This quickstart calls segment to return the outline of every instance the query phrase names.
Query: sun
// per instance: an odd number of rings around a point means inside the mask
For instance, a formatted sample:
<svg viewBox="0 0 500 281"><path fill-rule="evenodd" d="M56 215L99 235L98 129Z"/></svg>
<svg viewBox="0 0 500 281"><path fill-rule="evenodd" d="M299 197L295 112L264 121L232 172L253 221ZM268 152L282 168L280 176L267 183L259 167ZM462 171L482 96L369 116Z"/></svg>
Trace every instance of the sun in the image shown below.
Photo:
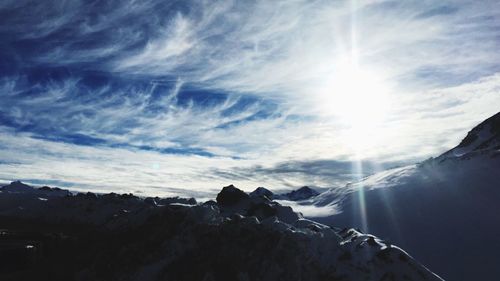
<svg viewBox="0 0 500 281"><path fill-rule="evenodd" d="M328 75L327 81L320 94L319 102L323 112L334 117L346 128L344 138L354 147L359 150L366 148L369 144L374 142L377 137L377 131L384 125L390 109L390 97L389 99L390 88L381 76L365 67L360 66L354 58L350 57L345 57L338 60L334 67L333 71Z"/></svg>

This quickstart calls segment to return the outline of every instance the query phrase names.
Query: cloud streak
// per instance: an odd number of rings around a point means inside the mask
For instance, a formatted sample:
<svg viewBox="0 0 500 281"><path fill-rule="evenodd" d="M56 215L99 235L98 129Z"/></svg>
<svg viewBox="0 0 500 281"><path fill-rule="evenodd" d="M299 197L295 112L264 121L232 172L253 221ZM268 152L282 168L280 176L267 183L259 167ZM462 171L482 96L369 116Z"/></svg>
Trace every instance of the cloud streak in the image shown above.
<svg viewBox="0 0 500 281"><path fill-rule="evenodd" d="M424 1L199 1L107 1L91 2L74 0L61 2L3 1L0 5L0 60L0 103L2 178L36 178L110 189L134 184L138 189L161 192L148 186L194 189L211 189L232 181L246 189L264 184L279 190L302 185L322 187L337 186L360 176L352 174L349 163L360 159L379 167L364 170L371 173L389 163L405 163L438 154L457 143L470 127L497 111L500 103L499 52L500 9L494 1ZM355 61L365 73L371 74L383 85L385 102L370 89L346 102L351 84L367 84L360 75L340 88L338 76L347 73L346 61ZM369 114L376 105L385 115L375 124L360 126L378 118ZM356 121L345 117L356 108L340 108L358 105ZM103 160L108 166L99 168Z"/></svg>

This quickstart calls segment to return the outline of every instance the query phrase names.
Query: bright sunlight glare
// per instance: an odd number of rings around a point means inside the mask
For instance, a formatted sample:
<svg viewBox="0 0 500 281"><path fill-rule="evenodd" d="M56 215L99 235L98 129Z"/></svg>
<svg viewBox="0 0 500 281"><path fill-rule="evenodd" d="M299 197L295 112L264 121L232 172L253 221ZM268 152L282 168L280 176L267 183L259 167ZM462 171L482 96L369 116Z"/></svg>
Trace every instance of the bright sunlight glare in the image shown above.
<svg viewBox="0 0 500 281"><path fill-rule="evenodd" d="M377 133L387 117L390 108L389 87L382 78L362 67L353 56L347 56L338 60L324 87L321 91L321 95L318 102L322 112L336 117L343 124L348 128L345 136L345 140L352 145L355 150L360 151L366 149L368 145L373 145L380 136Z"/></svg>

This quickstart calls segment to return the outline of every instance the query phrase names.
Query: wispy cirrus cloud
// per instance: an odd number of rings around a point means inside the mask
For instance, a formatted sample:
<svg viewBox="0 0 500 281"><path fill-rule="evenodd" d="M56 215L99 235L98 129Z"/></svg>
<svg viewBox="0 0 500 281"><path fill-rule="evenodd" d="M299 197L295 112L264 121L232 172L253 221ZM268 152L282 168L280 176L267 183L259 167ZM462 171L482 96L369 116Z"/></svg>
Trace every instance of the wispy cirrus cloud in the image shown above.
<svg viewBox="0 0 500 281"><path fill-rule="evenodd" d="M234 182L248 191L262 184L281 191L304 184L321 188L339 186L381 169L421 159L425 156L435 155L457 144L470 128L496 110L500 93L499 84L500 79L497 75L468 84L435 91L419 108L400 108L408 111L378 134L364 136L371 139L364 154L367 158L362 174L355 173L352 164L355 149L347 136L349 131L330 120L294 118L290 115L281 115L274 112L260 117L255 117L255 100L242 107L241 100L225 97L211 107L195 105L195 102L174 95L180 86L180 82L167 86L164 107L176 109L168 113L148 115L148 103L143 100L151 95L140 96L134 91L131 98L116 103L116 95L109 94L110 86L102 86L102 96L82 94L86 98L79 102L74 98L68 100L68 96L77 95L76 86L82 80L70 79L63 83L50 83L48 96L40 92L30 93L34 98L22 98L26 91L8 78L1 89L10 94L4 96L1 114L2 125L0 147L1 171L0 178L4 180L25 179L47 184L57 180L72 188L105 191L117 190L162 195L178 195L179 189L203 191L205 197L216 192L216 188ZM464 112L473 113L480 118L464 119ZM437 112L432 110L441 107L447 102L447 109ZM145 89L152 91L155 86L148 85ZM444 122L436 123L436 114ZM416 101L406 100L408 106ZM44 88L38 84L35 89ZM437 138L441 144L434 144Z"/></svg>
<svg viewBox="0 0 500 281"><path fill-rule="evenodd" d="M431 79L432 74L439 76L440 83L457 83L449 76L477 74L495 71L498 55L495 51L497 45L499 9L490 1L481 1L481 6L472 1L429 2L357 1L332 3L328 1L284 1L271 3L267 1L246 2L224 1L181 2L131 1L120 5L112 1L90 4L70 0L67 4L32 5L6 2L3 9L17 17L7 18L6 34L32 29L32 37L41 38L41 51L31 55L42 63L58 64L100 62L88 67L147 76L184 76L187 82L203 83L221 89L255 93L288 95L307 90L303 86L320 82L335 68L339 57L347 55L355 47L359 53L359 60L372 67L383 71L387 77L399 76L420 82Z"/></svg>
<svg viewBox="0 0 500 281"><path fill-rule="evenodd" d="M242 126L251 120L279 120L283 118L274 116L278 111L277 105L254 98L214 93L187 89L181 93L182 81L164 84L154 82L134 81L134 83L123 83L123 81L108 81L101 85L91 87L85 79L71 78L55 81L49 80L30 85L26 77L4 78L3 90L5 94L2 102L4 106L0 111L0 117L3 123L22 131L34 133L36 137L57 141L70 142L123 147L133 147L172 152L176 149L181 152L191 153L196 148L208 155L212 153L202 148L221 146L222 139L210 138L214 131L228 130L236 125ZM239 147L228 144L226 154L241 151Z"/></svg>

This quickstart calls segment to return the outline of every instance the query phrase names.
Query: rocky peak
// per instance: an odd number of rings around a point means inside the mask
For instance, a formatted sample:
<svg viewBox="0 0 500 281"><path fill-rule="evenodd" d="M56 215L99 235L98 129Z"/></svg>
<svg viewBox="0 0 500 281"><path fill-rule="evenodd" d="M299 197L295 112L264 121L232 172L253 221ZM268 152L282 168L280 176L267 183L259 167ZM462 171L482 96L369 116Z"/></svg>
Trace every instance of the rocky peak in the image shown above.
<svg viewBox="0 0 500 281"><path fill-rule="evenodd" d="M265 196L270 199L272 199L274 195L274 193L273 192L263 187L259 187L254 190L254 191L250 193L250 196Z"/></svg>
<svg viewBox="0 0 500 281"><path fill-rule="evenodd" d="M283 196L287 199L293 201L305 200L318 195L320 193L316 191L307 186L303 186L303 187L285 194Z"/></svg>
<svg viewBox="0 0 500 281"><path fill-rule="evenodd" d="M14 192L22 192L33 191L34 189L30 186L25 184L20 181L14 181L7 185L0 188L1 191Z"/></svg>
<svg viewBox="0 0 500 281"><path fill-rule="evenodd" d="M223 189L219 193L216 198L217 203L222 206L229 206L234 205L241 201L242 200L249 198L249 195L247 194L243 191L237 188L233 185L228 185L230 186L223 187Z"/></svg>
<svg viewBox="0 0 500 281"><path fill-rule="evenodd" d="M473 128L460 143L459 145L441 155L440 158L458 157L474 152L481 151L496 150L500 149L500 112L496 114L485 120L478 125Z"/></svg>

